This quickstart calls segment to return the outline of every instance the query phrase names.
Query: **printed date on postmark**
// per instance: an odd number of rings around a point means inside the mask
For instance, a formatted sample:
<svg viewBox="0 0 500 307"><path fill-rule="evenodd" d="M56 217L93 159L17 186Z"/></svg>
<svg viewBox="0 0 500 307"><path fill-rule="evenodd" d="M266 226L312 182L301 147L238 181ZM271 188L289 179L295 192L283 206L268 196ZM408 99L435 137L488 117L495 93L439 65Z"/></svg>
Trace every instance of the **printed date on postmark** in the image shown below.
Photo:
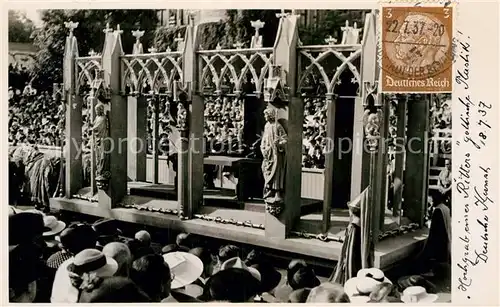
<svg viewBox="0 0 500 307"><path fill-rule="evenodd" d="M452 7L420 7L384 7L382 11L382 56L381 60L382 76L382 91L389 92L452 92L452 56L453 20Z"/></svg>

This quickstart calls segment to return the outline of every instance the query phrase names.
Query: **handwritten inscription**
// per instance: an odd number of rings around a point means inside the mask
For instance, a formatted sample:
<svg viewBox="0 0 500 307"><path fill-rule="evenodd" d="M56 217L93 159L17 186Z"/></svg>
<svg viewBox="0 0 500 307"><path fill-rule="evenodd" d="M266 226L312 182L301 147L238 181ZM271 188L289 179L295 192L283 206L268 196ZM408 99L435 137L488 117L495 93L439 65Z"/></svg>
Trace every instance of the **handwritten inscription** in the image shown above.
<svg viewBox="0 0 500 307"><path fill-rule="evenodd" d="M456 67L455 83L459 88L458 104L460 116L461 140L457 141L456 145L463 148L458 163L458 168L454 175L455 189L461 201L460 213L458 217L460 226L457 244L461 245L461 252L455 265L460 269L457 278L457 289L466 293L474 283L471 272L473 272L475 267L488 263L490 236L489 232L491 220L488 212L494 203L491 196L490 180L492 169L485 161L479 161L478 154L487 147L491 128L488 118L492 110L492 105L481 100L475 100L469 90L471 75L471 60L470 53L473 47L468 36L464 36L462 32L458 31L459 36L455 42ZM466 297L470 298L470 294Z"/></svg>

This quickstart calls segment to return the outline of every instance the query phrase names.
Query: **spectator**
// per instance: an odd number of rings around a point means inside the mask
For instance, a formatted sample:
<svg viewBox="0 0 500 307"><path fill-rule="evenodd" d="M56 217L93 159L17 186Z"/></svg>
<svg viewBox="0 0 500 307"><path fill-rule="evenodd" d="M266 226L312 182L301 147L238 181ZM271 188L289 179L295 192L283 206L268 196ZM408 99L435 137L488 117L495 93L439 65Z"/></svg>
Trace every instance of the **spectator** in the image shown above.
<svg viewBox="0 0 500 307"><path fill-rule="evenodd" d="M151 301L147 294L130 279L123 277L109 277L96 280L86 288L83 290L78 302L81 303L146 303Z"/></svg>
<svg viewBox="0 0 500 307"><path fill-rule="evenodd" d="M85 249L79 253L73 258L71 263L67 266L67 272L70 278L72 288L69 288L66 294L67 299L71 302L78 302L83 291L87 291L97 287L100 282L103 278L112 276L118 271L118 263L112 258L105 255L97 249Z"/></svg>
<svg viewBox="0 0 500 307"><path fill-rule="evenodd" d="M117 273L116 271L115 275L116 276L128 277L130 268L132 263L132 256L131 252L129 248L125 243L117 242L112 242L107 244L107 245L103 247L103 254L114 259L118 265Z"/></svg>
<svg viewBox="0 0 500 307"><path fill-rule="evenodd" d="M65 250L66 250L73 256L66 260L59 265L55 274L54 282L52 287L51 302L54 303L67 303L76 302L76 298L74 295L76 289L73 288L68 272L68 266L74 261L74 256L87 249L95 248L97 240L97 235L91 226L83 223L76 223L69 226L67 230L60 235L62 235L61 242Z"/></svg>
<svg viewBox="0 0 500 307"><path fill-rule="evenodd" d="M440 172L438 182L439 191L442 195L444 203L448 205L450 204L451 200L452 177L451 170L451 160L447 159L445 161L445 168Z"/></svg>
<svg viewBox="0 0 500 307"><path fill-rule="evenodd" d="M275 295L280 301L287 302L292 292L296 290L307 288L311 289L315 287L320 285L320 281L316 276L313 270L307 264L304 260L295 259L290 262L287 271L287 277L286 282L275 290Z"/></svg>
<svg viewBox="0 0 500 307"><path fill-rule="evenodd" d="M9 250L9 302L14 303L29 303L34 302L37 295L37 281L40 277L40 271L41 267L37 250L32 244L22 244L15 246Z"/></svg>
<svg viewBox="0 0 500 307"><path fill-rule="evenodd" d="M342 286L332 283L324 283L312 289L305 303L349 303L350 301Z"/></svg>
<svg viewBox="0 0 500 307"><path fill-rule="evenodd" d="M169 266L167 265L162 256L153 254L142 256L142 257L134 261L132 265L131 276L132 280L155 302L171 302L175 301L170 294L171 283L173 280Z"/></svg>

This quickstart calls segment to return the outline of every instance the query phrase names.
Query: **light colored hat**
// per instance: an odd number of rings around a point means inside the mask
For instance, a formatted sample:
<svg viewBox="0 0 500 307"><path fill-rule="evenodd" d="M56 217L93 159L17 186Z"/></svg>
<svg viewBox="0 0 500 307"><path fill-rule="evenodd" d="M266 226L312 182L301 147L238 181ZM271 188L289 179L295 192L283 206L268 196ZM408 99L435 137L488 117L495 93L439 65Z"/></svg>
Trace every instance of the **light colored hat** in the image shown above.
<svg viewBox="0 0 500 307"><path fill-rule="evenodd" d="M99 277L106 277L113 276L117 272L118 268L118 263L112 258L107 256L103 253L95 249L86 249L78 253L74 258L73 263L68 266L68 271L75 273L79 275L86 273L95 273Z"/></svg>
<svg viewBox="0 0 500 307"><path fill-rule="evenodd" d="M251 273L253 277L257 279L260 283L261 279L261 275L260 272L256 269L252 267L248 267L239 257L235 257L227 260L221 265L221 270L232 268L236 268L245 270Z"/></svg>
<svg viewBox="0 0 500 307"><path fill-rule="evenodd" d="M44 216L43 221L44 219L44 226L46 230L45 232L44 230L43 236L52 236L59 233L65 229L66 225L64 222L57 220L57 218L53 216Z"/></svg>
<svg viewBox="0 0 500 307"><path fill-rule="evenodd" d="M172 252L163 255L164 261L167 263L174 278L171 284L171 289L176 289L181 288L192 283L198 279L202 275L204 267L202 262L199 258L192 254L185 252Z"/></svg>
<svg viewBox="0 0 500 307"><path fill-rule="evenodd" d="M413 286L406 288L403 292L400 299L405 303L431 303L435 302L438 298L438 294L429 294L424 287L418 286Z"/></svg>
<svg viewBox="0 0 500 307"><path fill-rule="evenodd" d="M392 283L384 274L380 269L374 268L369 268L365 269L358 270L357 276L346 281L344 285L344 290L349 297L352 302L361 303L365 303L369 301L371 292L380 284L385 282L392 284Z"/></svg>

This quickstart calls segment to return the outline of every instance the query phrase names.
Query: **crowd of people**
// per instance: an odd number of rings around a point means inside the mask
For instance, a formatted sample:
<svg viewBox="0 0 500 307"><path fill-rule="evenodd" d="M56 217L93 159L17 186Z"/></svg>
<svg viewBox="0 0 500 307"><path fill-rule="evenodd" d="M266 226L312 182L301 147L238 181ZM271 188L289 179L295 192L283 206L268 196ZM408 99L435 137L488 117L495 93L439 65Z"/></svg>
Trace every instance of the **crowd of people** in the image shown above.
<svg viewBox="0 0 500 307"><path fill-rule="evenodd" d="M258 250L253 250L245 254L242 248L231 244L218 246L203 244L203 238L182 232L170 243L162 247L155 244L151 234L145 230L138 230L132 239L124 237L115 220L101 219L93 223L77 222L66 223L51 215L46 215L34 210L21 211L10 206L9 222L9 302L96 303L167 302L269 302L318 303L414 302L429 303L438 300L434 285L422 277L414 276L399 279L393 283L379 269L373 268L362 269L343 285L327 281L316 274L314 269L304 261L299 259L292 260L282 273L274 267L272 260Z"/></svg>
<svg viewBox="0 0 500 307"><path fill-rule="evenodd" d="M325 169L325 149L327 145L326 130L327 120L326 116L327 108L327 104L325 99L320 97L310 97L304 96L304 113L303 136L302 166L306 168L312 168Z"/></svg>
<svg viewBox="0 0 500 307"><path fill-rule="evenodd" d="M38 92L32 88L28 83L22 90L11 87L9 87L8 129L9 129L8 141L12 144L24 143L40 145L60 146L63 138L62 132L64 117L64 106L50 95L47 91L42 92Z"/></svg>
<svg viewBox="0 0 500 307"><path fill-rule="evenodd" d="M242 154L244 145L243 138L244 114L244 105L243 100L234 98L226 97L221 98L219 97L215 98L211 96L205 97L204 124L204 135L207 140L211 152L222 154Z"/></svg>

